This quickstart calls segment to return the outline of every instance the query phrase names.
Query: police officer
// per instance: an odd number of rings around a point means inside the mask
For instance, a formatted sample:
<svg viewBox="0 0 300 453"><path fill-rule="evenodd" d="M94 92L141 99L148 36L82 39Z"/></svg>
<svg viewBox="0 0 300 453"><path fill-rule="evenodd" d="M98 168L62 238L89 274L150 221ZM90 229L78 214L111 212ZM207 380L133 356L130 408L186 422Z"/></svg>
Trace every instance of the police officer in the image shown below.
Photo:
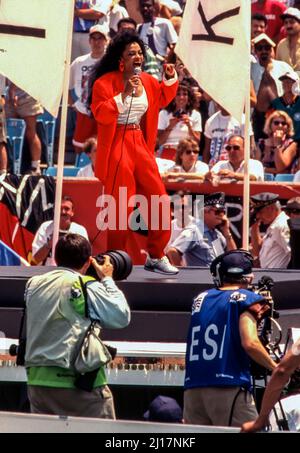
<svg viewBox="0 0 300 453"><path fill-rule="evenodd" d="M167 254L172 264L177 265L182 265L182 261L183 255L187 266L199 266L208 267L214 259L223 252L236 249L236 245L230 230L229 220L226 215L225 210L225 195L223 191L210 194L204 196L204 213L203 218L191 223L186 227L183 230L173 243L169 244Z"/></svg>
<svg viewBox="0 0 300 453"><path fill-rule="evenodd" d="M213 261L210 268L216 287L201 293L194 300L190 325L187 342L186 363L186 371L184 389L184 419L186 423L206 425L233 426L241 426L244 420L254 420L257 413L254 400L249 390L251 385L250 366L250 359L269 370L273 370L276 365L260 342L257 333L257 322L268 313L269 307L262 296L246 289L253 279L252 266L252 257L248 252L241 250L235 250L224 253Z"/></svg>

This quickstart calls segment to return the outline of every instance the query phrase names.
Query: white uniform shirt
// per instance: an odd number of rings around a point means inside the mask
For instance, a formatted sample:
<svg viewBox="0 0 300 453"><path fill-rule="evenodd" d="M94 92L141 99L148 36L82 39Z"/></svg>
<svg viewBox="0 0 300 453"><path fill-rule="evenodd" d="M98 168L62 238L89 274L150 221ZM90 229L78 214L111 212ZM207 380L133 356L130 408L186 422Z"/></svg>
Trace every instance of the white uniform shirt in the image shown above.
<svg viewBox="0 0 300 453"><path fill-rule="evenodd" d="M300 170L299 170L295 173L293 181L295 183L300 183Z"/></svg>
<svg viewBox="0 0 300 453"><path fill-rule="evenodd" d="M282 269L287 268L291 257L291 250L289 242L290 238L290 231L287 222L288 216L282 211L268 228L263 239L261 250L260 249L259 257L261 268L275 268Z"/></svg>
<svg viewBox="0 0 300 453"><path fill-rule="evenodd" d="M187 125L180 120L170 132L167 138L165 143L162 145L172 145L177 146L180 140L185 139L189 137L189 130ZM191 125L193 131L198 132L202 132L202 121L200 113L196 110L193 110L189 116L190 121ZM169 125L170 120L174 115L166 110L161 110L159 113L158 126L158 130L165 130Z"/></svg>
<svg viewBox="0 0 300 453"><path fill-rule="evenodd" d="M250 159L249 162L249 174L255 176L258 182L259 181L264 181L264 169L262 163L258 160L254 159ZM221 170L225 169L237 173L244 173L244 160L241 164L237 170L234 170L231 164L228 160L224 161L220 161L215 164L212 168L211 170L213 173L217 173ZM231 182L233 178L223 178L222 176L222 182Z"/></svg>
<svg viewBox="0 0 300 453"><path fill-rule="evenodd" d="M33 256L47 243L49 239L53 234L53 221L47 221L42 223L36 233L32 245L32 254ZM87 231L85 227L72 221L70 227L68 231L70 233L75 233L80 235L84 237L89 240ZM49 256L46 260L45 265L53 265L52 260Z"/></svg>

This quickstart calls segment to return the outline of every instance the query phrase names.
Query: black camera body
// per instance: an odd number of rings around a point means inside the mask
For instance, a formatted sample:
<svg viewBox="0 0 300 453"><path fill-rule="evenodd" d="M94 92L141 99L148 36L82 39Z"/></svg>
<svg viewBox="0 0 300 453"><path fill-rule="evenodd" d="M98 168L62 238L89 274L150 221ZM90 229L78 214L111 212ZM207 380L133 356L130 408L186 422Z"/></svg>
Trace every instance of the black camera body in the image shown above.
<svg viewBox="0 0 300 453"><path fill-rule="evenodd" d="M117 281L126 279L130 275L133 266L131 258L125 251L121 250L110 250L104 253L93 256L100 265L104 264L104 255L108 255L112 264L114 269L113 272L113 279ZM93 265L90 265L86 273L88 275L95 278L95 279L100 280Z"/></svg>

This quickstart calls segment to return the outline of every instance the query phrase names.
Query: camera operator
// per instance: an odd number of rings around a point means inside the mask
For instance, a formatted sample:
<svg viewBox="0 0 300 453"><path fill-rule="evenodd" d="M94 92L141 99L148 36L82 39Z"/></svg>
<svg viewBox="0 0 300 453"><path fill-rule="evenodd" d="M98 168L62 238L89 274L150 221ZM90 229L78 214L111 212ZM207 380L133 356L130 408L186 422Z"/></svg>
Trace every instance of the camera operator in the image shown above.
<svg viewBox="0 0 300 453"><path fill-rule="evenodd" d="M55 258L58 268L39 276L34 276L28 281L25 292L26 310L26 347L25 362L28 378L28 393L32 413L37 413L115 419L113 398L107 384L104 368L100 368L95 378L91 392L76 388L76 375L73 370L72 361L74 353L80 345L82 338L79 333L83 320L88 318L99 322L103 328L124 328L130 323L130 310L124 295L115 284L112 278L113 267L108 256L104 255L104 262L101 266L91 255L91 244L81 235L69 233L60 238L55 249ZM100 282L91 277L84 276L91 263L95 269Z"/></svg>
<svg viewBox="0 0 300 453"><path fill-rule="evenodd" d="M269 415L275 404L280 398L282 390L289 380L294 371L300 366L300 340L298 339L292 347L290 351L286 354L274 371L268 384L265 390L259 415L255 420L243 424L241 432L255 432L261 430L269 424Z"/></svg>
<svg viewBox="0 0 300 453"><path fill-rule="evenodd" d="M262 296L246 289L253 279L252 266L252 257L248 252L241 250L234 250L225 253L216 258L212 263L210 269L217 288L205 291L198 295L193 302L191 322L187 342L185 386L184 399L184 419L186 423L204 425L239 426L248 419L256 419L257 413L253 397L249 390L251 386L250 365L250 359L271 371L276 365L260 342L257 332L257 323L269 312L269 306Z"/></svg>

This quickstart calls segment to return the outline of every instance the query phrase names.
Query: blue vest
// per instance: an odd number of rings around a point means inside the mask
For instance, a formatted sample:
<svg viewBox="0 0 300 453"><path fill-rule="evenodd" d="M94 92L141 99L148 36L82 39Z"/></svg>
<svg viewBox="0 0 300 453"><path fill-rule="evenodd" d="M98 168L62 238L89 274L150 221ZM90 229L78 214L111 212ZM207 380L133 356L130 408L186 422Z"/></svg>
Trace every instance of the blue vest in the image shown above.
<svg viewBox="0 0 300 453"><path fill-rule="evenodd" d="M234 290L225 290L211 289L197 296L194 300L187 342L186 360L185 389L201 387L227 387L240 386L248 389L251 385L250 370L250 358L242 347L239 331L239 317L250 306L258 301L262 301L262 297L250 291L242 289Z"/></svg>

